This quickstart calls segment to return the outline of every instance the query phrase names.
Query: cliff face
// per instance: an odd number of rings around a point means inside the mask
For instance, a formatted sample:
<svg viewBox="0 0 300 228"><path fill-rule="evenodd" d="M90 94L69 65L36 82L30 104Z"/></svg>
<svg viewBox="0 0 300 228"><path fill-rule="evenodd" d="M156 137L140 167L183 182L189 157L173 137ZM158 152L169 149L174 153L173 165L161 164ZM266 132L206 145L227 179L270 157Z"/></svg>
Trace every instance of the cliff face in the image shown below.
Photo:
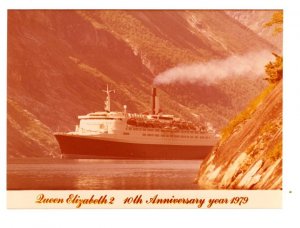
<svg viewBox="0 0 300 228"><path fill-rule="evenodd" d="M53 142L52 131L71 131L77 123L77 116L91 112L102 110L105 94L100 91L108 85L117 92L112 96L112 110L122 110L123 105L127 104L129 112L144 112L150 110L150 93L154 77L159 73L171 67L186 63L205 62L214 59L220 59L233 54L244 54L250 51L271 50L275 48L267 41L222 11L114 11L32 10L9 10L8 15L8 98L12 104L17 104L39 123L48 129L49 141ZM203 120L220 129L255 96L265 87L263 81L248 77L226 79L215 85L205 85L197 83L186 85L177 84L159 87L159 96L163 111L194 121ZM15 136L21 133L19 128L12 128L9 124L8 133L9 154L13 156L33 156L25 138ZM34 148L40 148L40 154L44 156L44 149L49 145L37 137L37 141L31 141ZM8 109L8 120L14 119L13 109ZM20 155L19 148L23 143L25 148Z"/></svg>
<svg viewBox="0 0 300 228"><path fill-rule="evenodd" d="M213 151L201 165L197 181L200 187L211 189L281 189L282 183L282 81L275 85L271 85L247 107L247 109L237 116L223 131L222 139Z"/></svg>

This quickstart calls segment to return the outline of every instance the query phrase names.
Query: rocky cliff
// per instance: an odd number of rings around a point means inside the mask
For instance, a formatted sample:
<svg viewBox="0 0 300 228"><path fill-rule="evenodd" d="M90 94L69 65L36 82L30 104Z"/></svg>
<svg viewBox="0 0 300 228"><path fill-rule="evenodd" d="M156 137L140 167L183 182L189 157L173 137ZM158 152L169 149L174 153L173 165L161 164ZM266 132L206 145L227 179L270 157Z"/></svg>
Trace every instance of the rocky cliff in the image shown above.
<svg viewBox="0 0 300 228"><path fill-rule="evenodd" d="M222 139L213 151L202 164L200 168L198 178L196 180L200 187L211 189L281 189L282 185L282 81L275 85L271 85L266 89L242 112L232 120L222 133Z"/></svg>

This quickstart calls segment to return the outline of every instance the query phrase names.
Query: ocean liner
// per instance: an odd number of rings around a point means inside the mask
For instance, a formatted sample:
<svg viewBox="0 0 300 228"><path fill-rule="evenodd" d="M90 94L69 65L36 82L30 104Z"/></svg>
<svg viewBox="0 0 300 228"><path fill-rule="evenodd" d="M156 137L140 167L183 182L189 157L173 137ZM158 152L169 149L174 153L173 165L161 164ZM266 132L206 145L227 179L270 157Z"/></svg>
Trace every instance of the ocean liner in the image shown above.
<svg viewBox="0 0 300 228"><path fill-rule="evenodd" d="M91 113L84 115L78 116L79 124L73 132L63 133L58 132L54 134L60 146L62 157L73 158L92 158L113 159L170 160L194 160L203 159L212 149L218 139L218 137L212 128L204 125L198 126L189 121L185 121L172 115L161 113L159 106L159 100L156 93L156 88L152 88L152 109L150 114L144 114L128 113L126 104L123 111L117 112L110 110L111 102L111 92L116 92L108 88L103 91L107 94L104 111Z"/></svg>

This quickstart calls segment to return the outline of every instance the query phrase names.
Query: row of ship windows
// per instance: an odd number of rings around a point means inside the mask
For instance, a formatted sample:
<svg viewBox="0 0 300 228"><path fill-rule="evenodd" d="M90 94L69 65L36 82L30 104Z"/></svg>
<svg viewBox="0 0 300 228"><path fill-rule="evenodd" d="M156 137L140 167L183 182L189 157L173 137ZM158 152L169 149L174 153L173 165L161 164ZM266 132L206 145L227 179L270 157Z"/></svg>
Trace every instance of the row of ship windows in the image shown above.
<svg viewBox="0 0 300 228"><path fill-rule="evenodd" d="M127 128L126 129L126 130L130 130L139 131L143 130L144 131L152 131L159 132L163 131L161 129L145 128L135 128L129 127ZM184 133L189 133L196 134L205 133L207 132L195 131L191 131L183 130L183 131L178 129L177 132ZM165 129L168 130L172 130L170 129Z"/></svg>
<svg viewBox="0 0 300 228"><path fill-rule="evenodd" d="M151 134L142 134L142 136L152 136L161 137L165 137L180 138L194 138L207 139L210 137L206 136L198 136L182 135L167 135Z"/></svg>

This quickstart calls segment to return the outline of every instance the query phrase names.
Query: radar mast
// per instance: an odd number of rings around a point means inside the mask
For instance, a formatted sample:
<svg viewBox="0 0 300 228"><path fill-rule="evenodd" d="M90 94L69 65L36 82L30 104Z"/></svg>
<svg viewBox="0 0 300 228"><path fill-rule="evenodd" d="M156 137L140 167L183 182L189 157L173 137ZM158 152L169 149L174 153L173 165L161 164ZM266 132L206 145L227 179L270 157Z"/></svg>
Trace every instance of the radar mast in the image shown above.
<svg viewBox="0 0 300 228"><path fill-rule="evenodd" d="M107 95L106 99L104 103L105 104L104 109L106 112L110 112L110 93L113 92L115 93L115 90L109 90L108 86L107 84L107 89L105 90L101 90L107 94Z"/></svg>

